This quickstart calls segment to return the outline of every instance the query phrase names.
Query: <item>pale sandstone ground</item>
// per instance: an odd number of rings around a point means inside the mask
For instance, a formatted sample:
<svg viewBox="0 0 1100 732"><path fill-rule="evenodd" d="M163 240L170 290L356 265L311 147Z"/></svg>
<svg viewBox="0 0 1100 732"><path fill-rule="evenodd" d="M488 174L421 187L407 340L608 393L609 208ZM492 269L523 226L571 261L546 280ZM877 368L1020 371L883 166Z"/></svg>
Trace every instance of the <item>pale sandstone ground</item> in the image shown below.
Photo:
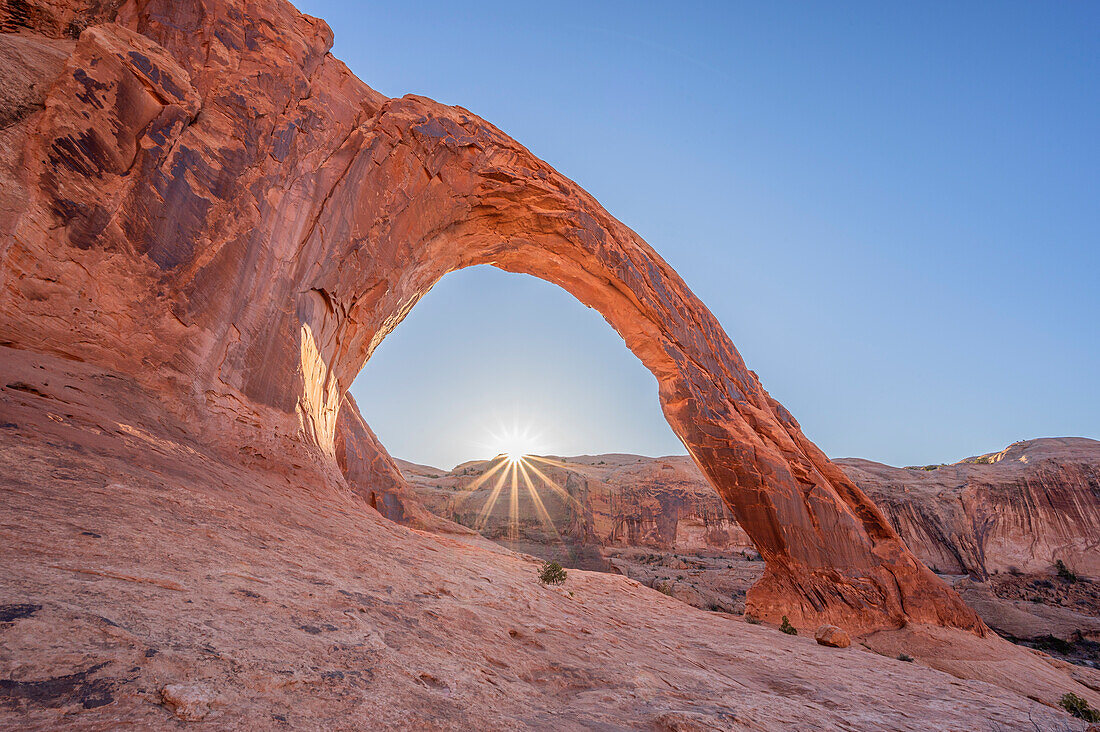
<svg viewBox="0 0 1100 732"><path fill-rule="evenodd" d="M128 381L85 365L3 348L6 386L0 387L0 477L1 596L5 605L42 606L0 626L0 725L31 729L183 726L177 715L202 719L189 727L214 729L403 727L425 729L1035 729L1083 729L1083 724L1024 695L853 648L830 649L722 614L699 611L621 576L574 570L563 588L543 588L534 581L537 562L475 537L452 538L411 530L385 520L349 493L319 489L305 469L274 470L263 457L224 455L191 440L170 414L143 399ZM1047 701L1066 688L1098 701L1098 696L1043 663L995 649L997 669L1031 677L1032 694ZM959 672L972 672L982 653L962 647ZM988 643L964 633L944 631L954 641L962 637L990 652Z"/></svg>

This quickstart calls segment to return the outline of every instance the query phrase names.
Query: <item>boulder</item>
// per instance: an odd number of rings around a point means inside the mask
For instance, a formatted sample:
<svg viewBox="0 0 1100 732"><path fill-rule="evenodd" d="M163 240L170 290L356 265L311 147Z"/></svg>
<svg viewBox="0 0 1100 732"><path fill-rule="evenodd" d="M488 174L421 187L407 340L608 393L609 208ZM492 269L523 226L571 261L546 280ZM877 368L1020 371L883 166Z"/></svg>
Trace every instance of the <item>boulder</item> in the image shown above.
<svg viewBox="0 0 1100 732"><path fill-rule="evenodd" d="M847 632L838 626L826 624L819 627L815 633L815 639L818 644L825 646L837 648L846 648L850 646L851 641Z"/></svg>

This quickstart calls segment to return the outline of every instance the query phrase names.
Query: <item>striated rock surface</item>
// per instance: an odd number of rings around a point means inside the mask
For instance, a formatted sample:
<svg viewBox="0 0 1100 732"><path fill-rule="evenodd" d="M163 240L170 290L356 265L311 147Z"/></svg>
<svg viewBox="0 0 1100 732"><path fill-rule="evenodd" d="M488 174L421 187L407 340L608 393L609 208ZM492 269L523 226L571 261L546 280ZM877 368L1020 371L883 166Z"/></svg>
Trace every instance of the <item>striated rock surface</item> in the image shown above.
<svg viewBox="0 0 1100 732"><path fill-rule="evenodd" d="M842 459L835 461L880 506L904 541L924 563L943 574L967 574L977 579L1008 573L1052 575L1059 560L1072 572L1086 578L1100 577L1100 442L1084 438L1043 438L1015 443L1002 451L948 465L896 468L861 459ZM561 535L576 543L689 551L748 548L752 545L732 514L716 503L711 485L687 457L646 458L637 456L600 455L580 458L554 458L552 465L537 463L569 495L566 501L537 481ZM477 485L477 478L495 465L491 462L467 463L450 472L398 462L420 501L433 512L474 528L492 493L492 481ZM536 542L555 542L559 538L543 529L521 483L519 532ZM498 503L479 527L490 538L506 538L510 520L506 502Z"/></svg>
<svg viewBox="0 0 1100 732"><path fill-rule="evenodd" d="M576 457L526 457L518 469L515 521L511 509L511 472L497 460L467 462L449 471L396 461L419 503L438 515L471 528L477 528L482 535L498 541L566 547L579 555L609 547L643 547L665 550L752 550L751 540L688 456L657 458L615 454ZM495 491L498 481L502 481L502 491Z"/></svg>
<svg viewBox="0 0 1100 732"><path fill-rule="evenodd" d="M896 468L861 459L846 459L835 461L878 505L920 560L944 573L969 574L977 578L1005 572L1052 573L1058 559L1077 574L1100 579L1100 441L1083 438L1046 438L1017 442L997 453L970 458L955 464L912 468Z"/></svg>
<svg viewBox="0 0 1100 732"><path fill-rule="evenodd" d="M37 730L172 729L235 729L557 730L686 728L748 730L844 728L875 730L1047 729L1084 730L1054 704L1069 690L1099 705L1100 695L1042 658L990 637L946 629L952 673L967 678L997 677L1000 687L893 659L898 647L918 657L943 653L910 633L876 656L858 645L837 651L720 613L700 611L621 576L572 569L563 587L545 588L536 581L539 563L471 535L442 535L415 530L385 520L355 491L319 477L314 466L218 449L130 378L88 363L0 347L0 543L0 728ZM1027 689L1014 688L1006 679L1027 679Z"/></svg>
<svg viewBox="0 0 1100 732"><path fill-rule="evenodd" d="M3 6L6 54L22 58L0 146L0 343L97 365L133 380L185 422L198 438L251 461L314 468L318 480L342 480L335 460L337 424L347 387L374 349L437 280L451 270L486 263L553 281L602 314L657 379L665 416L768 564L747 600L756 615L813 627L824 621L867 630L923 621L985 632L979 618L911 554L874 504L803 435L795 419L766 393L713 316L657 254L581 189L476 114L416 96L389 100L366 86L329 54L331 30L284 2L25 0Z"/></svg>

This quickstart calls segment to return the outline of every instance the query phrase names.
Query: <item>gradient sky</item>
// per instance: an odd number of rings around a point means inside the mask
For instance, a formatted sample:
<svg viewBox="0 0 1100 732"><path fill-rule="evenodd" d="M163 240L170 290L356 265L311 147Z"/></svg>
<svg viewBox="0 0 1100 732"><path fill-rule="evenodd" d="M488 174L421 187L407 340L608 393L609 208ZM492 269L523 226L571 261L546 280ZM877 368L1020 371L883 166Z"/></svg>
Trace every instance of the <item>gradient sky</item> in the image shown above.
<svg viewBox="0 0 1100 732"><path fill-rule="evenodd" d="M859 456L899 465L952 461L1037 436L1100 435L1100 3L764 3L420 2L365 5L348 0L302 0L300 9L328 20L336 35L334 53L366 82L390 97L412 92L466 107L497 125L585 188L661 253L716 315L767 389L796 415L807 435L831 456ZM515 422L541 433L538 452L569 454L621 451L653 455L685 452L660 415L655 382L600 316L555 287L530 277L477 268L446 276L381 346L352 387L366 418L394 456L445 467L492 453L492 432Z"/></svg>

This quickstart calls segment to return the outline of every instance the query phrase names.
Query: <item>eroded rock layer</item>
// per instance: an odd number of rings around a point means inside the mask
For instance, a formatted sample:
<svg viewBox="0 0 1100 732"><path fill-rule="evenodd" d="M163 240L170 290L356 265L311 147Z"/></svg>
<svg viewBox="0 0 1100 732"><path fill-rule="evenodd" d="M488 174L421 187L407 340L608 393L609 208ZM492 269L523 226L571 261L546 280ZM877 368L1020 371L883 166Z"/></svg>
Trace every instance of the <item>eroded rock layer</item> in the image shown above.
<svg viewBox="0 0 1100 732"><path fill-rule="evenodd" d="M567 547L582 554L585 547L646 547L655 549L689 551L705 549L752 550L751 540L688 456L656 458L617 454L566 458L529 456L516 466L516 512L512 514L511 466L500 464L503 458L465 463L450 471L398 461L398 465L412 490L411 498L438 516L474 529L490 539Z"/></svg>
<svg viewBox="0 0 1100 732"><path fill-rule="evenodd" d="M366 86L328 53L333 36L327 26L282 2L50 2L5 4L3 54L32 59L17 71L18 104L6 106L7 126L1 131L0 341L11 346L93 363L130 377L219 449L231 447L249 459L316 467L319 481L335 475L335 434L344 392L374 349L436 280L454 269L485 263L555 282L601 313L657 378L665 416L768 563L747 601L756 615L811 626L825 620L853 630L896 627L912 620L985 631L978 617L909 552L874 504L803 435L795 419L764 391L714 317L658 255L582 190L496 128L466 110L413 96L389 100Z"/></svg>
<svg viewBox="0 0 1100 732"><path fill-rule="evenodd" d="M880 506L896 530L921 561L941 574L966 574L979 581L998 574L1056 575L1060 561L1067 571L1087 578L1100 578L1100 441L1083 438L1043 438L1014 443L1001 451L948 464L898 468L862 459L840 459L835 462ZM478 530L488 538L503 539L512 531L536 543L631 547L681 551L720 550L740 551L752 545L733 515L720 503L706 478L687 456L652 458L630 455L598 455L573 458L526 458L526 462L540 469L530 482L540 494L554 529L547 529L524 481L519 484L518 526L513 527L507 500L492 500L496 477L479 479L496 465L496 461L468 462L449 472L398 461L408 484L399 481L402 496L416 501L437 515Z"/></svg>
<svg viewBox="0 0 1100 732"><path fill-rule="evenodd" d="M1100 442L1083 438L1047 438L1014 443L1000 452L972 458L954 464L897 468L865 460L847 459L836 462L877 503L914 552L929 566L946 573L969 574L977 578L1005 572L1052 573L1059 560L1072 572L1100 579Z"/></svg>

